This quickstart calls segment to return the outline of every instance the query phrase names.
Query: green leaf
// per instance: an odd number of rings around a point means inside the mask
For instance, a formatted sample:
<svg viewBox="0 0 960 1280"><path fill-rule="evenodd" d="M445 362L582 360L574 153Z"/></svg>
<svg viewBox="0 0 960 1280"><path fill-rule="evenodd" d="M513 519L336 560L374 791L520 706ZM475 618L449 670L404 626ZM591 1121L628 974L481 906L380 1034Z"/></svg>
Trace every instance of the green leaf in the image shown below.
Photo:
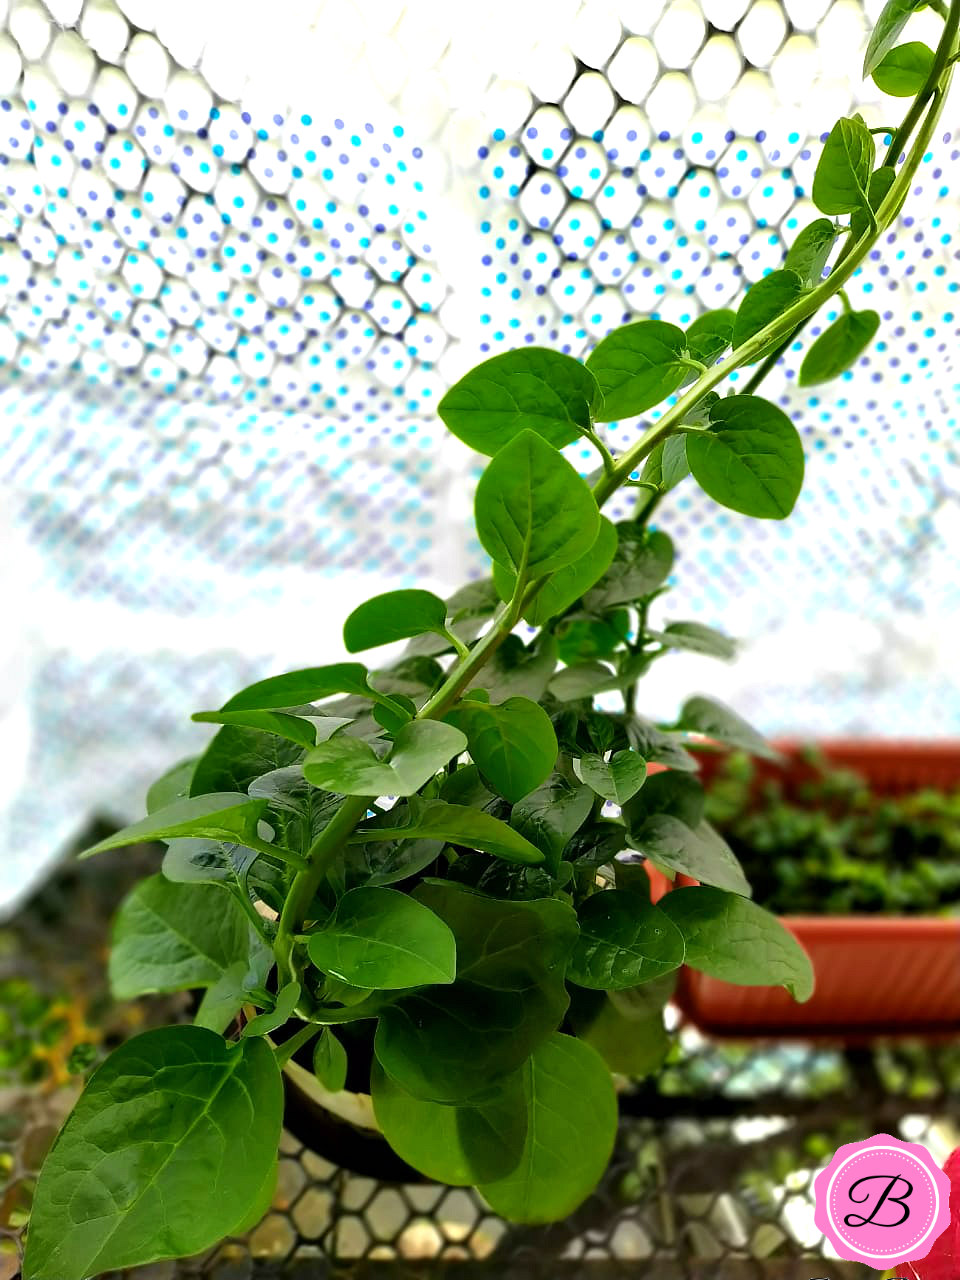
<svg viewBox="0 0 960 1280"><path fill-rule="evenodd" d="M538 701L542 696L557 666L557 644L553 635L544 631L534 638L528 648L517 635L508 635L495 652L492 658L479 672L471 688L480 687L488 693L491 702L498 703L516 695Z"/></svg>
<svg viewBox="0 0 960 1280"><path fill-rule="evenodd" d="M606 761L599 755L581 756L579 770L583 782L599 795L616 805L622 805L631 799L641 788L646 778L646 762L632 750L622 750L613 754L610 760Z"/></svg>
<svg viewBox="0 0 960 1280"><path fill-rule="evenodd" d="M580 934L570 959L567 972L568 979L584 987L603 991L629 988L662 976L678 968L684 962L684 939L678 928L659 909L638 893L617 889L593 893L579 907Z"/></svg>
<svg viewBox="0 0 960 1280"><path fill-rule="evenodd" d="M307 949L311 960L320 970L356 987L372 990L399 990L424 985L453 983L456 973L456 948L453 934L444 922L429 909L405 894L383 887L361 887L348 892L341 898L331 919L322 929L310 935Z"/></svg>
<svg viewBox="0 0 960 1280"><path fill-rule="evenodd" d="M428 1177L451 1186L467 1186L506 1175L516 1166L522 1153L527 1124L526 1105L519 1073L502 1080L490 1098L473 1105L446 1105L420 1099L404 1091L375 1060L371 1072L371 1093L376 1118L388 1143L402 1159Z"/></svg>
<svg viewBox="0 0 960 1280"><path fill-rule="evenodd" d="M836 225L831 219L817 219L802 229L788 251L784 263L784 268L796 273L807 286L814 286L821 281L828 257L837 239L838 231Z"/></svg>
<svg viewBox="0 0 960 1280"><path fill-rule="evenodd" d="M301 995L300 982L291 981L280 988L276 996L274 1008L251 1018L245 1025L241 1034L242 1039L267 1035L283 1027L293 1016Z"/></svg>
<svg viewBox="0 0 960 1280"><path fill-rule="evenodd" d="M634 714L624 718L624 727L629 745L649 763L654 762L665 765L671 770L696 773L699 767L697 759L684 748L682 734L665 732L641 716Z"/></svg>
<svg viewBox="0 0 960 1280"><path fill-rule="evenodd" d="M641 472L640 479L646 483L654 485L663 493L668 492L690 474L690 470L686 455L686 434L676 434L660 442L648 456Z"/></svg>
<svg viewBox="0 0 960 1280"><path fill-rule="evenodd" d="M234 1020L254 989L263 987L273 965L273 952L255 935L252 939L252 951L250 960L238 960L228 967L219 979L206 989L194 1019L194 1024L222 1035Z"/></svg>
<svg viewBox="0 0 960 1280"><path fill-rule="evenodd" d="M226 711L281 709L312 703L336 694L352 694L370 698L366 667L358 663L340 663L317 668L304 669L265 679L246 688L229 699L220 710Z"/></svg>
<svg viewBox="0 0 960 1280"><path fill-rule="evenodd" d="M782 519L791 513L802 486L805 462L800 437L787 416L777 406L759 397L742 394L721 401L713 407L709 431L690 436L687 441L687 455L694 477L707 494L722 505L746 515L762 518Z"/></svg>
<svg viewBox="0 0 960 1280"><path fill-rule="evenodd" d="M271 1049L260 1039L229 1046L220 1036L200 1027L178 1026L149 1031L124 1043L96 1069L46 1158L35 1193L23 1271L25 1280L76 1280L155 1261L193 1256L231 1234L249 1215L276 1164L283 1105L281 1078Z"/></svg>
<svg viewBox="0 0 960 1280"><path fill-rule="evenodd" d="M616 1134L618 1112L616 1096L608 1068L593 1048L573 1037L556 1034L540 1045L522 1071L527 1106L527 1131L523 1153L515 1170L498 1180L482 1184L479 1189L495 1211L511 1221L536 1224L558 1221L572 1213L593 1190L610 1161Z"/></svg>
<svg viewBox="0 0 960 1280"><path fill-rule="evenodd" d="M887 0L875 24L868 43L863 62L863 78L867 79L888 53L893 48L911 15L926 6L928 0Z"/></svg>
<svg viewBox="0 0 960 1280"><path fill-rule="evenodd" d="M247 960L250 949L249 923L237 901L221 888L206 884L185 885L172 883L162 875L153 875L140 882L125 899L114 922L109 967L110 988L115 999L128 1000L147 993L180 991L214 984L236 961Z"/></svg>
<svg viewBox="0 0 960 1280"><path fill-rule="evenodd" d="M586 366L595 376L603 395L602 407L596 414L597 420L605 422L631 417L657 405L680 387L691 368L685 359L686 339L683 331L673 325L658 321L646 320L621 327L602 340L587 359Z"/></svg>
<svg viewBox="0 0 960 1280"><path fill-rule="evenodd" d="M584 605L591 611L599 613L617 604L630 604L649 595L662 585L673 567L674 549L670 538L662 532L645 530L631 522L622 522L616 526L618 541L617 550L609 569L593 588L584 595Z"/></svg>
<svg viewBox="0 0 960 1280"><path fill-rule="evenodd" d="M497 990L523 992L539 989L552 992L566 1008L562 982L568 956L577 936L577 919L571 908L555 898L520 902L494 899L446 881L424 881L414 895L446 922L457 940L457 979Z"/></svg>
<svg viewBox="0 0 960 1280"><path fill-rule="evenodd" d="M670 1048L670 1039L666 1032L661 1011L650 1012L643 1018L628 1017L609 995L589 991L589 1013L579 1013L578 1004L587 1002L574 999L572 1017L578 1037L597 1051L611 1071L637 1079L653 1074L663 1063Z"/></svg>
<svg viewBox="0 0 960 1280"><path fill-rule="evenodd" d="M417 589L391 591L377 596L359 605L348 617L343 627L344 646L351 653L419 635L426 632L444 634L447 610L445 602L430 592Z"/></svg>
<svg viewBox="0 0 960 1280"><path fill-rule="evenodd" d="M601 515L597 538L590 550L573 563L555 572L540 589L524 612L523 617L531 626L542 626L552 618L562 614L599 580L610 566L617 548L616 529L610 521ZM493 575L502 599L511 600L515 588L516 575L505 566L494 564ZM502 652L502 645L495 658Z"/></svg>
<svg viewBox="0 0 960 1280"><path fill-rule="evenodd" d="M717 630L694 621L685 621L667 624L663 631L648 631L647 636L667 647L725 659L731 659L736 656L737 645L735 641Z"/></svg>
<svg viewBox="0 0 960 1280"><path fill-rule="evenodd" d="M727 309L719 309L702 314L686 330L686 341L690 356L706 365L712 365L731 344L736 313Z"/></svg>
<svg viewBox="0 0 960 1280"><path fill-rule="evenodd" d="M874 171L870 178L869 191L869 207L876 213L895 181L897 170L891 165L884 165ZM850 219L851 238L856 241L870 228L870 218L866 210L860 209L851 214Z"/></svg>
<svg viewBox="0 0 960 1280"><path fill-rule="evenodd" d="M545 783L515 804L511 816L512 826L546 855L548 868L555 874L567 844L588 818L593 808L593 796L588 786L577 786L558 774L553 774Z"/></svg>
<svg viewBox="0 0 960 1280"><path fill-rule="evenodd" d="M305 779L301 765L295 765L269 771L255 779L248 785L249 796L265 800L271 812L271 819L282 819L290 831L297 825L299 838L291 847L309 847L339 809L342 801L341 795L320 790Z"/></svg>
<svg viewBox="0 0 960 1280"><path fill-rule="evenodd" d="M373 825L357 831L350 844L372 840L411 840L417 838L447 842L486 852L515 863L533 865L544 861L539 848L505 823L480 809L436 800L409 806L402 823L394 819L394 810Z"/></svg>
<svg viewBox="0 0 960 1280"><path fill-rule="evenodd" d="M700 886L671 891L661 900L660 908L678 926L686 941L686 965L722 980L745 986L784 986L798 1002L806 1002L813 992L814 976L809 957L793 936L776 917L745 897L716 888Z"/></svg>
<svg viewBox="0 0 960 1280"><path fill-rule="evenodd" d="M666 814L653 814L631 829L631 844L648 857L659 867L688 876L702 882L749 898L751 891L738 860L722 838L708 824L700 822L693 830L677 817Z"/></svg>
<svg viewBox="0 0 960 1280"><path fill-rule="evenodd" d="M179 763L165 773L151 785L147 793L145 805L148 815L178 800L188 797L190 793L190 784L198 759L194 757Z"/></svg>
<svg viewBox="0 0 960 1280"><path fill-rule="evenodd" d="M705 793L698 777L674 769L655 773L647 778L645 786L624 807L624 817L631 831L636 831L647 818L653 815L667 814L678 819L691 828L696 827L702 819L705 805Z"/></svg>
<svg viewBox="0 0 960 1280"><path fill-rule="evenodd" d="M935 56L933 50L922 42L910 42L891 49L873 71L873 80L882 92L897 97L912 97L918 94L926 82L933 67Z"/></svg>
<svg viewBox="0 0 960 1280"><path fill-rule="evenodd" d="M576 661L610 657L616 650L624 647L631 630L631 620L628 610L620 609L606 614L603 618L581 617L563 620L556 628L560 661L572 666Z"/></svg>
<svg viewBox="0 0 960 1280"><path fill-rule="evenodd" d="M358 739L341 736L318 746L304 759L303 772L308 781L320 788L348 795L376 797L382 795L411 796L452 758L466 749L467 741L463 734L452 726L431 720L418 720L405 725L397 735L389 761L380 761L369 744Z"/></svg>
<svg viewBox="0 0 960 1280"><path fill-rule="evenodd" d="M703 734L708 737L745 750L755 755L776 759L778 755L765 738L729 707L713 699L699 695L691 698L684 704L678 726L685 730Z"/></svg>
<svg viewBox="0 0 960 1280"><path fill-rule="evenodd" d="M447 598L445 605L449 623L448 630L464 643L473 642L496 610L500 602L500 597L491 579L487 578L467 584ZM440 654L453 648L448 639L432 634L425 634L412 639L406 647L405 654L417 656Z"/></svg>
<svg viewBox="0 0 960 1280"><path fill-rule="evenodd" d="M437 412L449 430L470 448L492 457L524 431L534 432L556 448L569 444L592 425L591 413L599 401L599 390L592 374L577 360L547 348L529 347L492 357L472 369L443 396Z"/></svg>
<svg viewBox="0 0 960 1280"><path fill-rule="evenodd" d="M833 215L853 212L858 209L868 207L868 189L876 153L874 139L860 118L841 118L834 126L825 144L816 169L812 191L813 201L822 212Z"/></svg>
<svg viewBox="0 0 960 1280"><path fill-rule="evenodd" d="M284 712L256 710L224 711L195 712L190 719L202 723L212 723L239 726L275 735L299 746L308 749L335 733L351 721L332 717L301 716Z"/></svg>
<svg viewBox="0 0 960 1280"><path fill-rule="evenodd" d="M794 270L781 269L764 276L749 289L737 313L733 331L733 346L735 350L777 318L799 299L806 289L803 279Z"/></svg>
<svg viewBox="0 0 960 1280"><path fill-rule="evenodd" d="M466 735L471 756L485 779L501 795L511 802L518 801L535 789L550 775L557 760L558 746L552 723L543 708L529 699L516 697L496 705L462 702L446 717Z"/></svg>
<svg viewBox="0 0 960 1280"><path fill-rule="evenodd" d="M303 747L263 730L235 725L224 725L214 737L197 763L190 784L190 794L195 797L222 791L243 792L257 778L273 770L293 765L303 757Z"/></svg>
<svg viewBox="0 0 960 1280"><path fill-rule="evenodd" d="M806 354L799 371L798 385L807 386L829 381L851 367L874 338L880 323L880 315L872 310L860 312L844 312L816 339Z"/></svg>
<svg viewBox="0 0 960 1280"><path fill-rule="evenodd" d="M382 1067L405 1091L422 1100L446 1103L486 1099L491 1088L518 1069L541 1041L561 1024L568 1001L562 983L545 991L535 986L518 991L487 987L460 980L449 987L435 986L401 998L381 1009L375 1037L375 1054Z"/></svg>
<svg viewBox="0 0 960 1280"><path fill-rule="evenodd" d="M585 662L560 670L549 683L549 690L552 696L559 701L576 701L604 691L616 689L619 684L619 676L608 666L599 662Z"/></svg>
<svg viewBox="0 0 960 1280"><path fill-rule="evenodd" d="M329 1027L325 1027L315 1044L313 1056L313 1072L323 1087L330 1092L335 1093L341 1091L345 1087L348 1069L348 1059L346 1051L340 1041Z"/></svg>
<svg viewBox="0 0 960 1280"><path fill-rule="evenodd" d="M591 549L599 533L600 512L589 486L558 452L532 431L524 431L498 452L483 472L476 490L475 513L478 538L492 559L530 580L576 562Z"/></svg>
<svg viewBox="0 0 960 1280"><path fill-rule="evenodd" d="M266 806L265 802L237 793L215 793L176 801L97 843L79 854L82 859L109 850L148 841L191 836L243 842L257 838L257 826Z"/></svg>

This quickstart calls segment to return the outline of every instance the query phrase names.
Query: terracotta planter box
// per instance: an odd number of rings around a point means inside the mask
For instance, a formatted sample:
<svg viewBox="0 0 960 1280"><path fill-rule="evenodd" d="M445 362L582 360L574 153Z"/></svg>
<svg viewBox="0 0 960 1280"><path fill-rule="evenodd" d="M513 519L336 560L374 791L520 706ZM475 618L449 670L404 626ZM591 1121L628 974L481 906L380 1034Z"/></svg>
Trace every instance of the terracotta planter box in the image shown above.
<svg viewBox="0 0 960 1280"><path fill-rule="evenodd" d="M806 1004L796 1004L782 988L737 987L685 968L682 972L675 999L683 1012L698 1028L716 1035L819 1035L853 1041L880 1034L948 1034L960 1032L960 918L862 916L840 917L785 917L783 921L809 953L817 979L814 994ZM839 766L857 770L879 795L894 796L929 787L946 790L960 786L960 742L917 742L836 740L818 743L823 754ZM788 785L801 782L810 769L798 757L798 743L777 743L787 758L784 766L759 761L758 780L785 776ZM716 768L716 758L704 760L706 781Z"/></svg>

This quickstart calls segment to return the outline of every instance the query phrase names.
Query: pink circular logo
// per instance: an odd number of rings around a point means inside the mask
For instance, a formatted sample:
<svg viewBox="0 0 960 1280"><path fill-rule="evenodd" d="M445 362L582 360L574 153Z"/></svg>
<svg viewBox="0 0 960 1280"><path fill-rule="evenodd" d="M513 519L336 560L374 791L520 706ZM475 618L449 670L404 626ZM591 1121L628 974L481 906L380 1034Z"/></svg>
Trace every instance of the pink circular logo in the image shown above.
<svg viewBox="0 0 960 1280"><path fill-rule="evenodd" d="M840 1146L828 1166L814 1180L816 1225L832 1243L841 1258L883 1268L926 1257L938 1236L950 1225L950 1182L925 1148L882 1133L865 1141Z"/></svg>

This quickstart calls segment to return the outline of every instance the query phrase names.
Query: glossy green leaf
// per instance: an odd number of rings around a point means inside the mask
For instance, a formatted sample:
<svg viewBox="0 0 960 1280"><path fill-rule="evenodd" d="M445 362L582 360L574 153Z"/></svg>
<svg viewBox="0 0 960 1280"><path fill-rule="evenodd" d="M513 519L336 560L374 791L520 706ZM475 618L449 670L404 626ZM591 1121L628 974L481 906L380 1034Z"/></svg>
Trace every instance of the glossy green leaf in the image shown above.
<svg viewBox="0 0 960 1280"><path fill-rule="evenodd" d="M706 365L712 365L731 344L736 313L726 308L704 313L687 328L686 335L686 342L690 355L695 359Z"/></svg>
<svg viewBox="0 0 960 1280"><path fill-rule="evenodd" d="M818 336L806 354L798 374L798 385L807 386L829 381L851 367L874 338L880 323L880 315L875 311L870 310L859 312L844 312Z"/></svg>
<svg viewBox="0 0 960 1280"><path fill-rule="evenodd" d="M875 211L879 209L895 180L897 171L893 166L886 164L874 171L870 178L869 191L869 208ZM870 217L866 209L858 209L851 214L850 221L851 236L855 241L870 229Z"/></svg>
<svg viewBox="0 0 960 1280"><path fill-rule="evenodd" d="M370 745L359 739L341 736L322 744L309 753L304 761L303 772L308 781L325 790L348 795L377 797L381 795L412 796L453 757L466 749L467 741L464 735L452 726L431 720L419 720L408 724L397 734L389 760L381 761Z"/></svg>
<svg viewBox="0 0 960 1280"><path fill-rule="evenodd" d="M870 177L875 161L876 150L873 137L860 118L840 118L828 136L816 168L812 191L813 201L822 212L833 215L848 213L867 206Z"/></svg>
<svg viewBox="0 0 960 1280"><path fill-rule="evenodd" d="M283 1103L281 1077L272 1052L261 1039L232 1045L203 1027L175 1026L149 1031L126 1042L97 1067L46 1159L35 1193L23 1271L25 1280L76 1280L155 1261L193 1256L231 1234L248 1216L276 1164Z"/></svg>
<svg viewBox="0 0 960 1280"><path fill-rule="evenodd" d="M638 830L641 823L653 815L667 814L678 819L692 829L702 821L705 804L705 794L703 786L696 776L674 769L655 773L648 777L645 785L624 807L624 817L632 831Z"/></svg>
<svg viewBox="0 0 960 1280"><path fill-rule="evenodd" d="M430 632L444 634L447 611L446 603L431 592L417 589L407 589L389 592L376 596L360 605L348 616L343 629L344 644L348 652L352 653Z"/></svg>
<svg viewBox="0 0 960 1280"><path fill-rule="evenodd" d="M559 701L574 701L589 697L601 692L617 689L620 677L608 666L600 662L583 662L559 671L550 682L549 689L552 696Z"/></svg>
<svg viewBox="0 0 960 1280"><path fill-rule="evenodd" d="M662 492L668 492L691 473L686 456L686 434L678 434L661 441L653 450L647 458L639 478L646 483L654 485Z"/></svg>
<svg viewBox="0 0 960 1280"><path fill-rule="evenodd" d="M453 983L456 973L456 948L453 934L444 922L429 909L405 894L385 887L361 887L347 892L339 901L332 917L322 929L310 935L307 949L311 960L320 970L356 987L372 990L399 990L419 986Z"/></svg>
<svg viewBox="0 0 960 1280"><path fill-rule="evenodd" d="M348 1059L346 1051L330 1027L325 1027L315 1043L313 1057L313 1071L322 1086L331 1093L339 1092L345 1087L348 1069Z"/></svg>
<svg viewBox="0 0 960 1280"><path fill-rule="evenodd" d="M764 276L749 289L737 313L733 331L733 348L738 348L781 315L807 291L804 281L795 271L784 268Z"/></svg>
<svg viewBox="0 0 960 1280"><path fill-rule="evenodd" d="M366 667L358 663L342 663L295 671L259 681L236 694L220 709L230 711L281 709L308 704L336 694L352 694L370 698Z"/></svg>
<svg viewBox="0 0 960 1280"><path fill-rule="evenodd" d="M719 835L703 821L692 828L676 817L668 814L655 814L648 817L639 825L632 825L631 844L646 855L660 868L688 876L699 881L747 897L751 896L750 886L736 857Z"/></svg>
<svg viewBox="0 0 960 1280"><path fill-rule="evenodd" d="M294 765L303 757L303 747L263 730L227 724L218 731L197 763L190 784L190 794L195 797L223 791L244 792L255 779L273 770Z"/></svg>
<svg viewBox="0 0 960 1280"><path fill-rule="evenodd" d="M579 771L583 782L599 795L616 805L622 805L631 799L641 788L646 778L646 763L635 751L622 750L613 754L608 762L599 755L585 755L580 758Z"/></svg>
<svg viewBox="0 0 960 1280"><path fill-rule="evenodd" d="M567 844L588 818L593 808L593 795L589 787L575 785L559 774L553 774L546 782L514 805L511 816L511 825L543 852L547 859L549 869L555 874Z"/></svg>
<svg viewBox="0 0 960 1280"><path fill-rule="evenodd" d="M484 471L476 489L475 512L478 539L492 559L530 580L576 562L592 548L599 532L600 514L589 486L555 449L532 431L524 431L496 454Z"/></svg>
<svg viewBox="0 0 960 1280"><path fill-rule="evenodd" d="M618 546L610 567L597 584L584 595L584 606L590 610L599 613L615 605L632 603L650 594L662 585L673 567L674 549L670 538L662 532L645 530L630 522L617 523Z"/></svg>
<svg viewBox="0 0 960 1280"><path fill-rule="evenodd" d="M253 780L248 789L250 796L267 801L270 822L281 820L286 824L286 830L291 833L296 826L299 838L293 847L308 848L337 812L342 801L341 795L324 791L310 784L304 776L301 765L293 765L270 771Z"/></svg>
<svg viewBox="0 0 960 1280"><path fill-rule="evenodd" d="M660 403L680 387L690 368L685 359L686 339L683 331L673 325L659 321L644 320L616 329L599 343L587 359L586 366L595 376L602 392L602 405L595 415L599 421L607 422L640 414Z"/></svg>
<svg viewBox="0 0 960 1280"><path fill-rule="evenodd" d="M742 749L756 755L777 759L777 754L764 737L729 707L713 699L699 695L691 698L684 704L678 726L685 730L703 734L708 737Z"/></svg>
<svg viewBox="0 0 960 1280"><path fill-rule="evenodd" d="M198 758L194 757L179 763L156 780L148 789L145 806L147 813L151 814L178 800L187 798L190 794L190 785Z"/></svg>
<svg viewBox="0 0 960 1280"><path fill-rule="evenodd" d="M694 621L669 623L662 631L647 630L648 636L666 647L726 659L731 659L736 656L737 645L734 640L713 628Z"/></svg>
<svg viewBox="0 0 960 1280"><path fill-rule="evenodd" d="M119 1000L128 1000L147 993L180 991L214 984L236 961L246 961L250 950L250 927L242 909L230 893L211 884L174 884L161 875L153 875L140 882L124 900L113 925L109 972L112 995Z"/></svg>
<svg viewBox="0 0 960 1280"><path fill-rule="evenodd" d="M371 1072L371 1093L376 1118L387 1141L399 1156L426 1176L451 1186L468 1186L508 1174L519 1162L526 1134L527 1116L522 1081L518 1074L504 1078L490 1097L474 1105L445 1105L419 1099L404 1091L375 1060Z"/></svg>
<svg viewBox="0 0 960 1280"><path fill-rule="evenodd" d="M558 746L552 723L543 708L529 699L516 697L496 705L462 701L447 717L466 735L471 756L485 779L497 792L511 802L516 802L537 788L550 775L557 760Z"/></svg>
<svg viewBox="0 0 960 1280"><path fill-rule="evenodd" d="M496 1212L512 1221L534 1224L558 1221L570 1215L594 1189L609 1162L616 1134L618 1112L616 1096L608 1068L593 1048L574 1037L555 1034L538 1047L522 1071L527 1107L527 1131L522 1157L514 1170L499 1180L482 1184L479 1189Z"/></svg>
<svg viewBox="0 0 960 1280"><path fill-rule="evenodd" d="M239 726L272 734L291 742L304 749L309 749L350 722L349 720L306 716L277 711L255 710L225 711L199 711L190 718L197 722Z"/></svg>
<svg viewBox="0 0 960 1280"><path fill-rule="evenodd" d="M712 887L699 886L674 890L661 899L660 908L677 925L685 940L687 965L716 978L744 986L784 986L798 1002L805 1002L813 993L814 977L809 958L794 937L775 916L744 897Z"/></svg>
<svg viewBox="0 0 960 1280"><path fill-rule="evenodd" d="M810 223L800 231L787 253L783 268L793 271L809 286L814 286L820 282L829 256L838 236L836 224L830 219L822 218Z"/></svg>
<svg viewBox="0 0 960 1280"><path fill-rule="evenodd" d="M926 82L932 70L935 56L933 50L922 42L909 42L891 49L873 71L873 80L882 92L897 97L912 97L918 94Z"/></svg>
<svg viewBox="0 0 960 1280"><path fill-rule="evenodd" d="M741 394L723 400L713 407L710 431L690 436L687 441L687 455L694 477L707 494L722 505L746 515L760 518L783 519L791 512L801 489L804 471L803 449L798 433L786 414L770 402L755 396Z"/></svg>
<svg viewBox="0 0 960 1280"><path fill-rule="evenodd" d="M266 807L265 802L239 793L216 793L176 801L84 850L79 857L85 858L109 850L148 841L192 836L224 840L248 840L257 836L257 825Z"/></svg>
<svg viewBox="0 0 960 1280"><path fill-rule="evenodd" d="M495 1084L518 1069L542 1040L560 1025L569 1001L561 985L544 990L535 986L517 991L458 981L450 987L434 986L402 998L381 1009L375 1039L375 1054L386 1072L407 1092L422 1100L449 1103L484 1099Z"/></svg>
<svg viewBox="0 0 960 1280"><path fill-rule="evenodd" d="M419 838L450 843L489 853L509 861L531 866L544 860L539 848L505 823L481 809L434 800L425 803L411 804L402 823L392 821L393 811L375 824L357 831L350 844L372 840L409 840Z"/></svg>
<svg viewBox="0 0 960 1280"><path fill-rule="evenodd" d="M575 562L555 572L540 589L524 612L523 618L533 626L541 626L551 619L563 613L599 580L610 566L617 548L617 536L615 526L601 515L597 539L589 550ZM495 563L493 573L502 600L510 600L516 584L516 574L506 567Z"/></svg>
<svg viewBox="0 0 960 1280"><path fill-rule="evenodd" d="M568 979L584 987L604 991L628 988L659 977L678 968L684 961L684 939L678 928L659 909L638 893L617 889L594 893L583 902L578 911L580 934L571 956L567 972Z"/></svg>
<svg viewBox="0 0 960 1280"><path fill-rule="evenodd" d="M251 1018L244 1026L241 1037L249 1038L267 1035L283 1027L293 1016L301 995L300 982L292 981L282 986L276 994L274 1008Z"/></svg>
<svg viewBox="0 0 960 1280"><path fill-rule="evenodd" d="M865 53L863 65L863 78L867 79L891 49L893 48L911 15L926 6L927 0L887 0L872 30Z"/></svg>
<svg viewBox="0 0 960 1280"><path fill-rule="evenodd" d="M536 433L553 446L563 447L591 426L591 413L599 402L599 390L592 374L578 360L547 348L529 347L491 357L471 370L444 395L438 407L438 414L450 431L473 450L493 456L525 430Z"/></svg>

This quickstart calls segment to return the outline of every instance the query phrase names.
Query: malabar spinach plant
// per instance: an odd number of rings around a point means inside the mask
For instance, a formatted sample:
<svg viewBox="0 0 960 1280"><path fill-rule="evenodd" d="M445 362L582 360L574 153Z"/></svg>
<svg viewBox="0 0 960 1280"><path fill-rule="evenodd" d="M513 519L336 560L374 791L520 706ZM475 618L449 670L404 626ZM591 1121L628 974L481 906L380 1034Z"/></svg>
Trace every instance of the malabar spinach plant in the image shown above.
<svg viewBox="0 0 960 1280"><path fill-rule="evenodd" d="M439 416L463 443L489 457L474 498L477 533L493 572L444 601L424 590L397 590L367 601L346 619L343 642L351 655L407 640L401 659L374 669L352 660L264 679L196 718L221 726L205 752L159 779L147 797L148 816L86 852L92 855L150 839L167 842L161 868L125 901L116 923L109 970L116 995L202 989L195 1023L149 1031L122 1045L96 1069L48 1156L37 1188L24 1265L25 1280L80 1280L109 1269L191 1254L255 1222L272 1200L283 1111L282 1069L293 1060L311 1062L318 1088L368 1090L384 1138L410 1165L447 1184L476 1185L495 1211L518 1222L547 1222L570 1213L596 1185L613 1147L618 1109L611 1072L639 1075L656 1067L665 1043L660 1012L681 963L737 983L783 985L802 1001L812 990L809 960L773 915L756 905L735 856L706 821L693 745L698 736L761 752L764 741L732 711L702 696L688 699L673 724L652 723L639 709L638 682L675 649L730 656L730 640L696 622L653 623L675 548L650 522L660 498L689 475L714 501L753 518L785 519L801 491L804 451L788 416L756 390L803 325L840 292L897 217L936 128L957 50L960 0L941 6L944 33L935 51L897 43L917 0L890 0L868 43L865 73L913 100L899 128L870 130L858 115L835 123L817 164L812 197L824 215L798 234L782 267L751 287L738 311L710 311L686 329L645 318L607 335L583 363L548 349L525 348L485 360L445 394ZM845 310L806 352L799 381L817 383L850 368L878 328L876 313ZM637 418L665 405L619 457L603 442L601 424ZM643 861L701 882L651 903ZM559 451L581 437L599 453L598 474L585 481ZM601 510L621 486L636 492L633 517L614 526ZM735 370L752 371L719 394Z"/></svg>

